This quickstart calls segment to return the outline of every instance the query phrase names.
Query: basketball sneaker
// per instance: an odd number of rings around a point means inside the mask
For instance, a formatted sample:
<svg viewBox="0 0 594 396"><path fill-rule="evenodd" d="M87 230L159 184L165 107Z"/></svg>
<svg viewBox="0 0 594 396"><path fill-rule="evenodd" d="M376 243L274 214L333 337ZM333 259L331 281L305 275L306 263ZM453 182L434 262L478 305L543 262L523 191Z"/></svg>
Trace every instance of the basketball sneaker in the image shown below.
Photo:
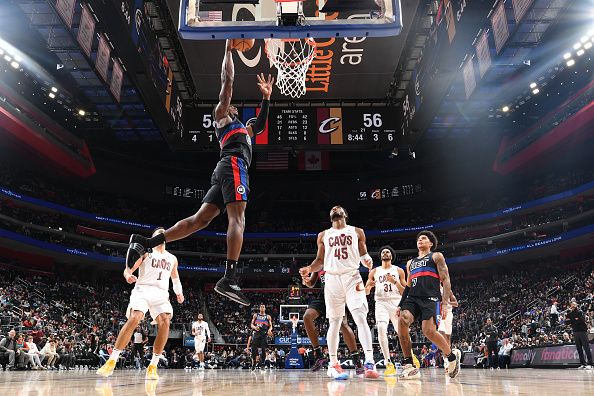
<svg viewBox="0 0 594 396"><path fill-rule="evenodd" d="M235 278L223 277L216 283L215 290L218 293L240 304L245 306L249 306L250 302L241 291L241 288L239 287Z"/></svg>
<svg viewBox="0 0 594 396"><path fill-rule="evenodd" d="M459 374L461 361L461 352L457 349L452 349L452 353L456 356L454 361L447 361L445 365L447 365L447 374L451 377L449 378L454 378Z"/></svg>
<svg viewBox="0 0 594 396"><path fill-rule="evenodd" d="M157 366L155 365L149 365L147 368L146 374L145 378L148 380L158 380L159 378L158 374L157 373Z"/></svg>
<svg viewBox="0 0 594 396"><path fill-rule="evenodd" d="M336 365L330 366L329 365L327 372L327 376L332 378L336 380L347 380L349 376L342 368L339 363L334 364Z"/></svg>
<svg viewBox="0 0 594 396"><path fill-rule="evenodd" d="M96 371L97 375L103 376L104 377L108 377L112 375L116 365L116 361L111 359L108 359L106 363Z"/></svg>
<svg viewBox="0 0 594 396"><path fill-rule="evenodd" d="M355 373L356 371L356 375L364 375L365 373L365 369L362 362L360 361L356 364Z"/></svg>
<svg viewBox="0 0 594 396"><path fill-rule="evenodd" d="M328 360L324 358L318 358L312 367L311 371L314 372L316 372L320 370L327 364Z"/></svg>
<svg viewBox="0 0 594 396"><path fill-rule="evenodd" d="M386 377L389 377L396 376L396 370L394 364L390 362L391 363L387 363L386 368L383 375Z"/></svg>
<svg viewBox="0 0 594 396"><path fill-rule="evenodd" d="M379 377L379 373L377 371L375 367L375 363L368 361L369 362L365 362L364 366L365 372L365 378L367 378L374 379Z"/></svg>
<svg viewBox="0 0 594 396"><path fill-rule="evenodd" d="M405 364L403 368L402 374L400 376L401 379L416 379L420 378L420 370L411 364Z"/></svg>

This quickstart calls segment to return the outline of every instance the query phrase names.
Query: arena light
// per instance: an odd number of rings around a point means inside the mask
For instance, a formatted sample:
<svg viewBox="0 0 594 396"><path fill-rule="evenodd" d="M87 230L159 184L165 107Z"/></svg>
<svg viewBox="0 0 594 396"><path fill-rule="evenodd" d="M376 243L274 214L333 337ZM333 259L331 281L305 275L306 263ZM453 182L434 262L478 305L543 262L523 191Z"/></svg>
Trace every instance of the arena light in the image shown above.
<svg viewBox="0 0 594 396"><path fill-rule="evenodd" d="M4 56L5 61L9 62L13 59L7 54L5 55Z"/></svg>
<svg viewBox="0 0 594 396"><path fill-rule="evenodd" d="M55 94L52 92L50 92L48 96L53 99L55 98Z"/></svg>
<svg viewBox="0 0 594 396"><path fill-rule="evenodd" d="M509 106L505 105L507 106L503 106L502 111L502 112L506 113L507 111L508 113L510 109Z"/></svg>
<svg viewBox="0 0 594 396"><path fill-rule="evenodd" d="M539 93L540 92L538 88L534 88L536 89L533 89L532 93L535 95Z"/></svg>
<svg viewBox="0 0 594 396"><path fill-rule="evenodd" d="M567 61L566 65L569 67L571 67L575 65L575 60L571 59Z"/></svg>
<svg viewBox="0 0 594 396"><path fill-rule="evenodd" d="M584 46L585 49L590 49L592 46L592 42L589 41L585 43Z"/></svg>
<svg viewBox="0 0 594 396"><path fill-rule="evenodd" d="M567 60L571 58L571 53L567 52L569 53L565 53L563 56L564 59Z"/></svg>
<svg viewBox="0 0 594 396"><path fill-rule="evenodd" d="M83 116L85 116L86 112L83 110L81 108L78 112L78 115Z"/></svg>
<svg viewBox="0 0 594 396"><path fill-rule="evenodd" d="M534 82L533 81L530 85L531 90L532 89L536 88L537 84Z"/></svg>
<svg viewBox="0 0 594 396"><path fill-rule="evenodd" d="M51 91L54 93L57 93L58 89L55 87L51 87Z"/></svg>
<svg viewBox="0 0 594 396"><path fill-rule="evenodd" d="M20 65L18 62L14 61L13 62L12 60L11 65L14 69L18 69Z"/></svg>
<svg viewBox="0 0 594 396"><path fill-rule="evenodd" d="M573 48L576 50L577 50L582 47L582 45L579 41L578 43L574 44Z"/></svg>
<svg viewBox="0 0 594 396"><path fill-rule="evenodd" d="M576 53L578 56L582 56L585 52L585 50L583 49L581 49L576 52Z"/></svg>

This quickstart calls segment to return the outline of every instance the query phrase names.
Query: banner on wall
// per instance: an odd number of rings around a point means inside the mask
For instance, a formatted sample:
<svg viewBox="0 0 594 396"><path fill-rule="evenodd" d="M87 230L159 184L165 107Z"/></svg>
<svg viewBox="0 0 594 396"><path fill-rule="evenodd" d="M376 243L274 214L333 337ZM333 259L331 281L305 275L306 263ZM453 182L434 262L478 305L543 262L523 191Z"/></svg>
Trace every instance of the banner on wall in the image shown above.
<svg viewBox="0 0 594 396"><path fill-rule="evenodd" d="M105 82L107 82L108 71L111 53L111 48L107 41L104 34L100 34L99 43L96 61L95 65L99 73Z"/></svg>
<svg viewBox="0 0 594 396"><path fill-rule="evenodd" d="M465 89L466 99L469 99L472 94L476 88L477 84L476 85L476 80L474 68L473 57L469 57L469 58L464 65L462 69L464 85Z"/></svg>
<svg viewBox="0 0 594 396"><path fill-rule="evenodd" d="M519 23L521 19L522 19L529 9L533 2L533 0L512 0L512 2L515 18L516 23Z"/></svg>
<svg viewBox="0 0 594 396"><path fill-rule="evenodd" d="M95 29L95 20L92 14L86 5L82 9L81 19L77 36L77 40L81 46L87 57L91 57L91 52Z"/></svg>
<svg viewBox="0 0 594 396"><path fill-rule="evenodd" d="M491 23L493 30L493 34L495 43L496 53L498 54L505 44L509 38L509 29L506 16L505 7L504 1L500 1L493 14L491 19Z"/></svg>
<svg viewBox="0 0 594 396"><path fill-rule="evenodd" d="M489 50L488 37L488 30L485 30L482 34L477 41L475 48L476 48L477 57L479 68L479 72L480 78L483 78L485 74L491 66L491 58Z"/></svg>
<svg viewBox="0 0 594 396"><path fill-rule="evenodd" d="M123 77L123 70L121 64L115 59L114 62L111 82L110 86L110 90L119 103L121 99L121 92Z"/></svg>
<svg viewBox="0 0 594 396"><path fill-rule="evenodd" d="M76 0L56 0L56 9L61 17L69 28L71 29L75 10Z"/></svg>

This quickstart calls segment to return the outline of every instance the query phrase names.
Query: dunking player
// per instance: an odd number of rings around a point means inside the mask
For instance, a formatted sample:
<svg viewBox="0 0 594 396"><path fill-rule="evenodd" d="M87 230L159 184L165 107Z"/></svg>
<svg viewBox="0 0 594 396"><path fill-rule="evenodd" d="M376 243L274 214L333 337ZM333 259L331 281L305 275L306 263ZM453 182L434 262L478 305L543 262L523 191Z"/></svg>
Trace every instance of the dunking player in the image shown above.
<svg viewBox="0 0 594 396"><path fill-rule="evenodd" d="M258 76L258 85L262 95L261 110L254 124L246 127L237 117L239 112L231 104L234 76L234 66L230 41L227 40L221 75L222 86L219 96L219 102L213 112L215 130L221 149L220 159L212 175L211 181L212 186L205 196L201 207L196 214L179 221L163 233L149 239L137 234L131 236L127 256L127 266L151 248L166 242L175 241L186 237L208 226L211 221L222 212L227 211L228 222L227 237L227 258L225 262L225 276L216 283L215 291L243 305L250 305L237 283L235 272L243 242L243 233L245 225L245 213L249 190L248 168L252 158L251 138L265 128L274 79L269 75L267 79L262 74Z"/></svg>
<svg viewBox="0 0 594 396"><path fill-rule="evenodd" d="M418 378L420 374L419 369L413 366L409 328L416 319L421 318L423 334L441 350L446 360L444 364L451 379L457 376L460 370L460 364L461 354L459 350L451 348L449 344L437 330L437 318L441 299L444 305L453 301L448 269L443 254L433 251L437 245L437 238L431 231L421 231L417 236L418 256L407 262L407 275L408 283L404 290L402 299L397 311L399 318L399 338L404 357L403 362L403 368L402 378ZM440 291L440 283L443 284L443 297Z"/></svg>
<svg viewBox="0 0 594 396"><path fill-rule="evenodd" d="M266 314L266 309L265 304L260 304L259 313L255 313L253 314L250 327L253 329L251 347L252 345L252 370L256 370L256 358L258 354L258 349L260 349L260 364L263 369L264 365L267 344L267 336L272 336L272 329L273 325L270 315Z"/></svg>
<svg viewBox="0 0 594 396"><path fill-rule="evenodd" d="M396 316L396 311L401 299L406 283L404 271L399 267L392 265L395 258L393 249L389 246L385 246L380 249L380 256L382 265L371 270L368 277L365 290L367 295L375 286L375 318L378 330L378 337L386 368L383 376L394 376L397 374L394 366L390 359L390 353L388 339L388 325L391 320L396 332L398 332L398 319Z"/></svg>
<svg viewBox="0 0 594 396"><path fill-rule="evenodd" d="M192 333L194 336L195 351L198 356L200 364L199 369L204 370L204 352L205 346L207 342L211 342L211 336L209 326L207 322L203 320L203 316L202 313L198 313L196 321L192 323Z"/></svg>
<svg viewBox="0 0 594 396"><path fill-rule="evenodd" d="M330 212L332 227L318 234L317 244L318 244L317 256L311 264L300 269L300 273L303 278L312 272L320 271L323 267L325 271L325 295L326 315L329 320L329 327L327 337L330 359L327 375L336 379L348 379L348 374L343 371L337 357L340 327L345 313L345 303L348 308L357 326L358 335L364 351L365 359L364 369L366 378L375 378L379 376L375 368L371 332L367 322L368 304L362 279L358 269L361 262L370 270L373 265L373 261L367 251L365 235L362 229L347 225L348 216L346 210L340 206L334 206Z"/></svg>
<svg viewBox="0 0 594 396"><path fill-rule="evenodd" d="M137 260L132 268L125 268L123 275L129 284L136 283L130 297L130 301L126 311L127 321L118 335L113 351L105 364L97 370L97 374L106 377L112 375L120 354L130 341L132 334L148 310L158 325L158 332L154 342L152 359L147 369L146 379L158 380L157 367L158 363L169 335L170 322L173 312L169 299L169 280L171 276L174 291L180 304L184 301L183 291L177 268L178 262L175 256L165 250L165 243L153 248L152 253L145 253L141 258ZM164 231L162 227L153 232L153 236ZM132 274L136 269L140 270L138 278Z"/></svg>
<svg viewBox="0 0 594 396"><path fill-rule="evenodd" d="M308 287L314 287L319 278L321 285L320 294L311 301L310 301L307 309L304 315L303 320L308 337L312 345L315 362L312 371L319 371L327 362L323 355L321 347L319 344L319 335L314 322L319 317L325 318L326 314L324 293L325 281L325 271L314 272L302 279L304 285ZM356 368L356 375L364 374L364 369L357 348L355 334L348 324L346 314L342 320L340 329L350 353L349 357L353 362Z"/></svg>

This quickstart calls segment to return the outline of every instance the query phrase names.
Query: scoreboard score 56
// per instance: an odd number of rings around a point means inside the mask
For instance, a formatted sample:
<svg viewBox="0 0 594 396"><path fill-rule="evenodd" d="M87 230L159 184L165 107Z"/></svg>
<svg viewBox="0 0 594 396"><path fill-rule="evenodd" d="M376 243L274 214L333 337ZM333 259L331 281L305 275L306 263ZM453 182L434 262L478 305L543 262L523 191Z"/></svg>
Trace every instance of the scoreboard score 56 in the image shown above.
<svg viewBox="0 0 594 396"><path fill-rule="evenodd" d="M379 149L391 147L396 144L399 123L395 107L272 107L269 112L268 121L265 129L255 137L253 141L256 149L271 146L285 146L307 148L342 149L354 149L358 147L370 149ZM219 150L219 145L215 134L211 108L203 108L185 112L184 129L181 139L182 148L190 150ZM247 126L254 122L259 112L259 108L240 108L239 117Z"/></svg>

